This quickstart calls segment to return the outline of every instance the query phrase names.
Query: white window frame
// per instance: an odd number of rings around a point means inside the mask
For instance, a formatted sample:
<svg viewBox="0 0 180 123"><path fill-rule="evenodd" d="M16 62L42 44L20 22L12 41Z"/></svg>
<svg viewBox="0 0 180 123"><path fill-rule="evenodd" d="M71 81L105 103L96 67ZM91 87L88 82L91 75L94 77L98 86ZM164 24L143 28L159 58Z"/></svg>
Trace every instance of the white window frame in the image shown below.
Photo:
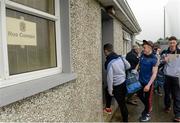
<svg viewBox="0 0 180 123"><path fill-rule="evenodd" d="M55 0L55 15L52 15L42 11L23 5L9 0L0 0L0 69L0 88L1 88L12 85L17 84L44 77L50 76L55 74L62 73L62 64L61 45L61 41L60 18L60 5L59 0ZM7 42L6 31L6 8L10 8L14 10L18 10L18 11L33 15L35 15L39 17L42 17L46 19L51 20L55 22L56 34L56 53L57 67L48 69L41 70L30 72L14 75L10 75L9 71L8 58Z"/></svg>
<svg viewBox="0 0 180 123"><path fill-rule="evenodd" d="M28 73L15 75L8 78L5 78L1 77L3 81L0 80L0 107L5 106L12 103L41 92L68 82L75 82L73 81L77 79L77 74L72 72L71 52L70 39L71 35L70 30L70 1L68 0L56 0L55 8L56 7L57 8L55 14L55 18L51 16L47 16L51 18L48 18L53 20L55 19L59 19L56 23L56 38L57 60L61 60L56 63L61 67L59 67L52 69L47 69L39 71L36 71ZM0 37L0 48L6 48L6 50L2 49L0 49L0 57L4 57L4 55L7 59L7 55L8 54L4 54L5 51L7 53L7 47ZM7 6L12 7L14 6L12 4L20 5L7 0L0 0L0 3L10 2ZM5 21L1 22L2 19L0 19L0 34L1 36L3 31L7 32L1 28L3 25L6 30L5 26ZM1 4L0 7L0 18L3 14L5 19L5 11L1 11L5 6L5 4ZM0 75L1 73L5 74L5 69L6 71L4 64L0 64L1 69L0 70ZM16 7L12 8L19 10L21 8L25 7L26 9L26 6L21 6L21 7L17 9ZM44 14L39 15L43 16L48 14L43 12ZM28 10L32 10L32 9L28 7L27 6ZM6 60L1 62L6 63ZM41 10L37 12L42 13ZM37 11L34 8L33 11ZM60 18L61 16L61 20L60 22ZM61 28L63 28L62 32ZM59 4L56 3L59 2ZM62 45L63 47L60 46Z"/></svg>
<svg viewBox="0 0 180 123"><path fill-rule="evenodd" d="M124 40L128 41L132 41L131 36L129 33L123 30L123 36Z"/></svg>

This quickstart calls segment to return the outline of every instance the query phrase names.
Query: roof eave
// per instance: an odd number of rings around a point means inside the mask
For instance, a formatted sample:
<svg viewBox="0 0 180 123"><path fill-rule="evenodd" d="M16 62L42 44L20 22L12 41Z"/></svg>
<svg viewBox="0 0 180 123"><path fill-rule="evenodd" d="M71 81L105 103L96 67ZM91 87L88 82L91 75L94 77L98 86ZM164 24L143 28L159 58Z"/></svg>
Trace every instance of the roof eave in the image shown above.
<svg viewBox="0 0 180 123"><path fill-rule="evenodd" d="M126 0L99 0L99 1L104 7L113 6L115 10L115 14L114 16L120 20L124 25L134 33L138 33L137 34L141 32L142 31L133 13Z"/></svg>

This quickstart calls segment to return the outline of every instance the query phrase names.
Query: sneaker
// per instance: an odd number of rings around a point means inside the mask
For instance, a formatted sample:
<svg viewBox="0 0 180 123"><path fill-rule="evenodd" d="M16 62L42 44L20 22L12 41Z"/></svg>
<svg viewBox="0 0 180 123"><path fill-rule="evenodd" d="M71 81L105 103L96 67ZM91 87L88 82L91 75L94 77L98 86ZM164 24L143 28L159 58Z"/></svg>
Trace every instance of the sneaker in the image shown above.
<svg viewBox="0 0 180 123"><path fill-rule="evenodd" d="M145 115L140 117L139 120L141 122L147 122L151 120L151 118L149 114L147 114Z"/></svg>
<svg viewBox="0 0 180 123"><path fill-rule="evenodd" d="M167 113L169 113L171 110L170 106L169 108L165 108L164 111Z"/></svg>
<svg viewBox="0 0 180 123"><path fill-rule="evenodd" d="M175 122L180 122L180 116L179 118L175 118L174 121Z"/></svg>
<svg viewBox="0 0 180 123"><path fill-rule="evenodd" d="M108 114L112 114L112 109L110 108L105 108L103 111L103 112Z"/></svg>

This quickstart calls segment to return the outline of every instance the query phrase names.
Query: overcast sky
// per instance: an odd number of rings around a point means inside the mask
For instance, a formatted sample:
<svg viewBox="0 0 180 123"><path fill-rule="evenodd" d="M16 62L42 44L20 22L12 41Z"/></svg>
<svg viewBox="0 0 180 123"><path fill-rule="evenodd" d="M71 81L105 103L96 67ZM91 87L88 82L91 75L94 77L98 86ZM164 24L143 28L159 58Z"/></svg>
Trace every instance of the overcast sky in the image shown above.
<svg viewBox="0 0 180 123"><path fill-rule="evenodd" d="M163 10L164 12L163 8L167 3L168 0L127 0L137 20L141 27L142 31L136 38L142 40L144 39L149 40L155 41L161 37L163 38L164 32L163 33L164 27L163 19L164 17Z"/></svg>

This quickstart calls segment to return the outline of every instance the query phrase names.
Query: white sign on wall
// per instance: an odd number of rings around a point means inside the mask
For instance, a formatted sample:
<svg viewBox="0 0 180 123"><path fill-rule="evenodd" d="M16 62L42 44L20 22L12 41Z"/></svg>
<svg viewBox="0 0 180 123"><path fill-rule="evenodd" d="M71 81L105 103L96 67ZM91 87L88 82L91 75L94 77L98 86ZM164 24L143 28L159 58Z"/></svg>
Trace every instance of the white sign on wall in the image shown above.
<svg viewBox="0 0 180 123"><path fill-rule="evenodd" d="M127 41L131 41L131 35L125 31L123 31L123 38Z"/></svg>
<svg viewBox="0 0 180 123"><path fill-rule="evenodd" d="M27 45L36 46L37 44L37 38L36 27L36 23L23 20L24 19L19 19L8 17L6 18L7 24L6 23L7 27L7 41L9 45L19 45L23 46Z"/></svg>

